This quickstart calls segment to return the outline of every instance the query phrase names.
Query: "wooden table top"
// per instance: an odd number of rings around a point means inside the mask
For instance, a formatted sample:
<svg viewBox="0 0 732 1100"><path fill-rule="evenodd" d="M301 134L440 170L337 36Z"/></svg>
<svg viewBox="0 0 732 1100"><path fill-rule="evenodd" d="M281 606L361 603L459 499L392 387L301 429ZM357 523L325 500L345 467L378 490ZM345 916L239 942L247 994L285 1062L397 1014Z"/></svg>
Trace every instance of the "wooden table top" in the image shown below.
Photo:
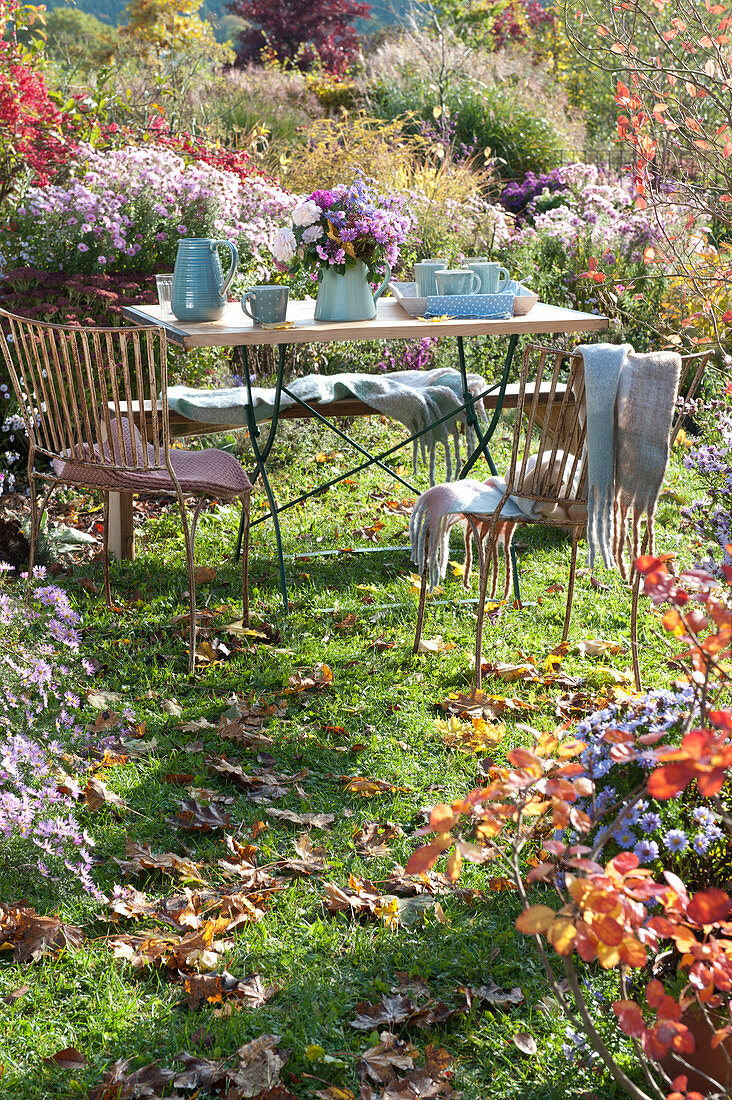
<svg viewBox="0 0 732 1100"><path fill-rule="evenodd" d="M355 322L316 322L313 317L314 300L289 302L287 317L293 327L276 329L255 326L236 302L229 302L221 319L214 322L184 323L175 319L161 320L159 305L124 307L124 316L138 325L159 325L165 329L168 340L186 350L198 347L289 344L396 339L418 339L428 336L492 336L606 331L609 326L609 318L537 302L528 315L506 319L457 319L434 321L411 318L394 299L382 298L377 302L377 315L374 320Z"/></svg>

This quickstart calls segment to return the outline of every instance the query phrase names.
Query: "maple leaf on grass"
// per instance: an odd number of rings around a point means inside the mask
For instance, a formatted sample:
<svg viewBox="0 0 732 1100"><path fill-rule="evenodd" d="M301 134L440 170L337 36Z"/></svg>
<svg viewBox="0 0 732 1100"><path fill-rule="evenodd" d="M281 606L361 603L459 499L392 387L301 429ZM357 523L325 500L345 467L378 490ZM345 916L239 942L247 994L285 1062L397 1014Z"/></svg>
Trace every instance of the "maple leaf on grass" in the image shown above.
<svg viewBox="0 0 732 1100"><path fill-rule="evenodd" d="M176 1075L174 1070L162 1068L157 1061L127 1073L134 1058L125 1058L117 1061L106 1071L100 1084L89 1093L88 1100L126 1100L135 1096L152 1098L159 1096Z"/></svg>
<svg viewBox="0 0 732 1100"><path fill-rule="evenodd" d="M267 808L266 811L267 816L309 828L328 829L335 819L335 815L321 812L309 812L299 813L288 810L273 808Z"/></svg>
<svg viewBox="0 0 732 1100"><path fill-rule="evenodd" d="M0 903L0 948L9 943L13 948L13 960L17 962L39 961L46 954L56 954L63 948L75 948L80 946L84 939L82 931L79 927L63 923L60 918L38 914L33 908L5 906Z"/></svg>
<svg viewBox="0 0 732 1100"><path fill-rule="evenodd" d="M371 1048L362 1056L358 1069L362 1077L367 1074L376 1082L386 1082L393 1078L396 1070L410 1070L414 1068L414 1058L420 1056L417 1048L407 1041L400 1040L389 1031L381 1032L379 1044Z"/></svg>
<svg viewBox="0 0 732 1100"><path fill-rule="evenodd" d="M188 798L179 803L181 808L179 814L169 820L173 827L187 830L207 832L220 828L228 828L230 820L230 814L222 812L216 804L203 805L192 798Z"/></svg>
<svg viewBox="0 0 732 1100"><path fill-rule="evenodd" d="M333 682L333 672L327 664L317 664L312 672L304 672L297 671L290 676L286 686L283 690L285 694L296 694L307 691L321 690L330 687Z"/></svg>
<svg viewBox="0 0 732 1100"><path fill-rule="evenodd" d="M150 846L141 844L128 840L126 850L127 860L115 859L121 869L129 873L140 874L144 872L157 871L168 873L176 873L193 881L203 882L200 872L199 865L187 858L173 853L152 853Z"/></svg>
<svg viewBox="0 0 732 1100"><path fill-rule="evenodd" d="M353 835L353 841L359 854L365 858L372 858L389 854L391 843L403 835L401 828L397 825L390 822L381 823L377 821L364 823Z"/></svg>
<svg viewBox="0 0 732 1100"><path fill-rule="evenodd" d="M189 974L184 980L183 986L188 998L188 1007L194 1011L204 1004L219 1004L230 997L248 1008L258 1008L278 992L280 987L274 984L265 986L258 974L247 979L239 980L226 971L216 974Z"/></svg>
<svg viewBox="0 0 732 1100"><path fill-rule="evenodd" d="M295 850L299 858L278 861L277 869L287 874L302 875L308 875L325 870L327 853L326 848L313 846L308 833L302 833L295 843Z"/></svg>

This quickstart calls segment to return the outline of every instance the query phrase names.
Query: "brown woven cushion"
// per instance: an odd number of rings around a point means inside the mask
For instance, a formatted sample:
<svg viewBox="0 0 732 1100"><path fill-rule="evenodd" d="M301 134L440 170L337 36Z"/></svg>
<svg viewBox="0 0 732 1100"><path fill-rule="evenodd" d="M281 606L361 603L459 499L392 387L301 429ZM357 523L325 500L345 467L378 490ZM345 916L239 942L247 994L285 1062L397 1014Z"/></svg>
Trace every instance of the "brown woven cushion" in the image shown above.
<svg viewBox="0 0 732 1100"><path fill-rule="evenodd" d="M66 461L54 460L54 470L57 477L65 482L110 491L133 492L175 492L175 485L166 467L155 466L154 448L147 444L148 468L142 466L145 450L140 433L134 425L131 438L129 421L125 418L121 422L123 441L123 457L121 456L116 421L112 420L111 447L106 441L101 447L84 445L71 451ZM184 493L232 498L251 491L251 484L245 471L237 459L224 451L212 448L201 451L174 449L170 452L171 464ZM120 456L125 463L136 463L139 468L126 469L119 466Z"/></svg>

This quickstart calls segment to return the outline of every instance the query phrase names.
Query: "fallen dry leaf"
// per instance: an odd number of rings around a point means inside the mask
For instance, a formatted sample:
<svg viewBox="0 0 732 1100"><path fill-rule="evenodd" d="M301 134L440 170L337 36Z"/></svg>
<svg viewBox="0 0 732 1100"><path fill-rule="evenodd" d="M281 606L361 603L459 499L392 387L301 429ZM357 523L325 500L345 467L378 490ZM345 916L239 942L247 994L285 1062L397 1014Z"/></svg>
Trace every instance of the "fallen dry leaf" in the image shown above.
<svg viewBox="0 0 732 1100"><path fill-rule="evenodd" d="M505 733L505 723L489 723L481 716L473 716L467 719L461 719L452 714L447 721L439 719L434 720L435 729L440 734L445 745L463 752L474 753L487 752L496 747Z"/></svg>
<svg viewBox="0 0 732 1100"><path fill-rule="evenodd" d="M516 986L509 990L504 990L490 979L488 983L480 986L460 987L461 992L465 995L468 1008L472 1007L473 1002L484 1002L496 1007L515 1006L523 1003L525 999L523 991Z"/></svg>
<svg viewBox="0 0 732 1100"><path fill-rule="evenodd" d="M357 1068L361 1076L367 1075L377 1082L383 1083L393 1079L397 1070L410 1070L414 1068L414 1058L419 1056L419 1051L410 1042L400 1040L389 1031L381 1032L379 1044L370 1048L362 1057Z"/></svg>
<svg viewBox="0 0 732 1100"><path fill-rule="evenodd" d="M449 651L457 647L455 642L445 642L442 636L439 635L432 639L421 637L418 647L418 652L428 654L436 654Z"/></svg>
<svg viewBox="0 0 732 1100"><path fill-rule="evenodd" d="M200 874L199 865L187 858L173 853L152 853L150 846L128 841L126 849L127 860L115 859L121 869L129 873L140 874L144 871L159 871L167 873L176 873L192 880L200 882L204 881Z"/></svg>
<svg viewBox="0 0 732 1100"><path fill-rule="evenodd" d="M56 954L64 948L75 948L80 946L84 938L81 929L76 926L65 924L58 917L40 915L33 908L6 906L0 903L0 948L7 944L13 947L13 960L17 962L37 961L47 954Z"/></svg>
<svg viewBox="0 0 732 1100"><path fill-rule="evenodd" d="M24 985L3 996L2 1001L9 1005L13 1004L27 993L29 992L31 986Z"/></svg>
<svg viewBox="0 0 732 1100"><path fill-rule="evenodd" d="M593 639L579 641L576 648L580 656L584 656L593 657L605 654L616 655L622 651L622 647L617 643Z"/></svg>
<svg viewBox="0 0 732 1100"><path fill-rule="evenodd" d="M335 819L335 814L312 812L297 813L292 811L268 807L266 810L267 816L309 828L328 829Z"/></svg>
<svg viewBox="0 0 732 1100"><path fill-rule="evenodd" d="M268 1001L280 988L276 985L264 985L258 974L241 981L226 971L219 974L191 974L184 979L184 989L188 996L188 1007L194 1011L204 1004L220 1004L226 999L233 999L249 1008L259 1007Z"/></svg>
<svg viewBox="0 0 732 1100"><path fill-rule="evenodd" d="M262 1035L257 1039L238 1049L239 1065L231 1075L231 1080L241 1091L241 1097L253 1097L265 1090L272 1089L280 1084L280 1072L287 1059L287 1054L280 1054L278 1048L280 1037L275 1035Z"/></svg>
<svg viewBox="0 0 732 1100"><path fill-rule="evenodd" d="M297 840L294 846L299 858L278 861L277 868L281 872L298 875L308 875L324 871L326 867L327 850L322 847L313 847L308 833L303 833Z"/></svg>
<svg viewBox="0 0 732 1100"><path fill-rule="evenodd" d="M348 776L338 776L339 780L345 784L347 791L358 794L364 797L371 797L383 793L408 793L409 789L380 779Z"/></svg>
<svg viewBox="0 0 732 1100"><path fill-rule="evenodd" d="M311 673L295 671L288 679L287 686L283 689L285 694L295 694L312 690L321 690L330 686L333 682L333 673L327 664L317 664Z"/></svg>
<svg viewBox="0 0 732 1100"><path fill-rule="evenodd" d="M353 840L357 850L364 858L372 858L389 854L391 842L403 835L401 828L397 825L390 822L380 822L374 821L364 823L353 835Z"/></svg>
<svg viewBox="0 0 732 1100"><path fill-rule="evenodd" d="M491 695L482 691L476 691L470 694L457 693L451 694L438 705L448 714L466 718L481 717L489 721L503 716L506 712L519 711L535 711L537 707L518 698L510 698L498 695Z"/></svg>
<svg viewBox="0 0 732 1100"><path fill-rule="evenodd" d="M188 830L206 832L221 828L227 828L230 821L230 814L222 812L216 804L204 805L192 798L188 798L179 803L181 808L179 814L169 820L173 827Z"/></svg>
<svg viewBox="0 0 732 1100"><path fill-rule="evenodd" d="M99 808L103 805L109 805L119 809L127 809L127 803L121 798L109 789L107 785L97 777L91 777L88 781L84 791L84 795L87 805L90 810L95 810Z"/></svg>
<svg viewBox="0 0 732 1100"><path fill-rule="evenodd" d="M537 1052L538 1048L535 1039L529 1033L517 1033L512 1036L512 1040L518 1049L523 1053L529 1056L534 1056Z"/></svg>

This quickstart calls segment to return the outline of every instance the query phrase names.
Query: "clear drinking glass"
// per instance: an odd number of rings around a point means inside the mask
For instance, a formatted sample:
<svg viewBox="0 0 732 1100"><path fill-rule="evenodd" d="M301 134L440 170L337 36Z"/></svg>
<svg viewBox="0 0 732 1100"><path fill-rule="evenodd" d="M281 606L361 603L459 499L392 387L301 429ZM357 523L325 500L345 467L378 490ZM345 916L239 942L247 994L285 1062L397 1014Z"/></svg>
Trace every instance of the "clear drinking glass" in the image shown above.
<svg viewBox="0 0 732 1100"><path fill-rule="evenodd" d="M156 280L158 299L161 310L161 318L172 318L173 314L171 306L171 299L173 279L173 274L156 275Z"/></svg>

